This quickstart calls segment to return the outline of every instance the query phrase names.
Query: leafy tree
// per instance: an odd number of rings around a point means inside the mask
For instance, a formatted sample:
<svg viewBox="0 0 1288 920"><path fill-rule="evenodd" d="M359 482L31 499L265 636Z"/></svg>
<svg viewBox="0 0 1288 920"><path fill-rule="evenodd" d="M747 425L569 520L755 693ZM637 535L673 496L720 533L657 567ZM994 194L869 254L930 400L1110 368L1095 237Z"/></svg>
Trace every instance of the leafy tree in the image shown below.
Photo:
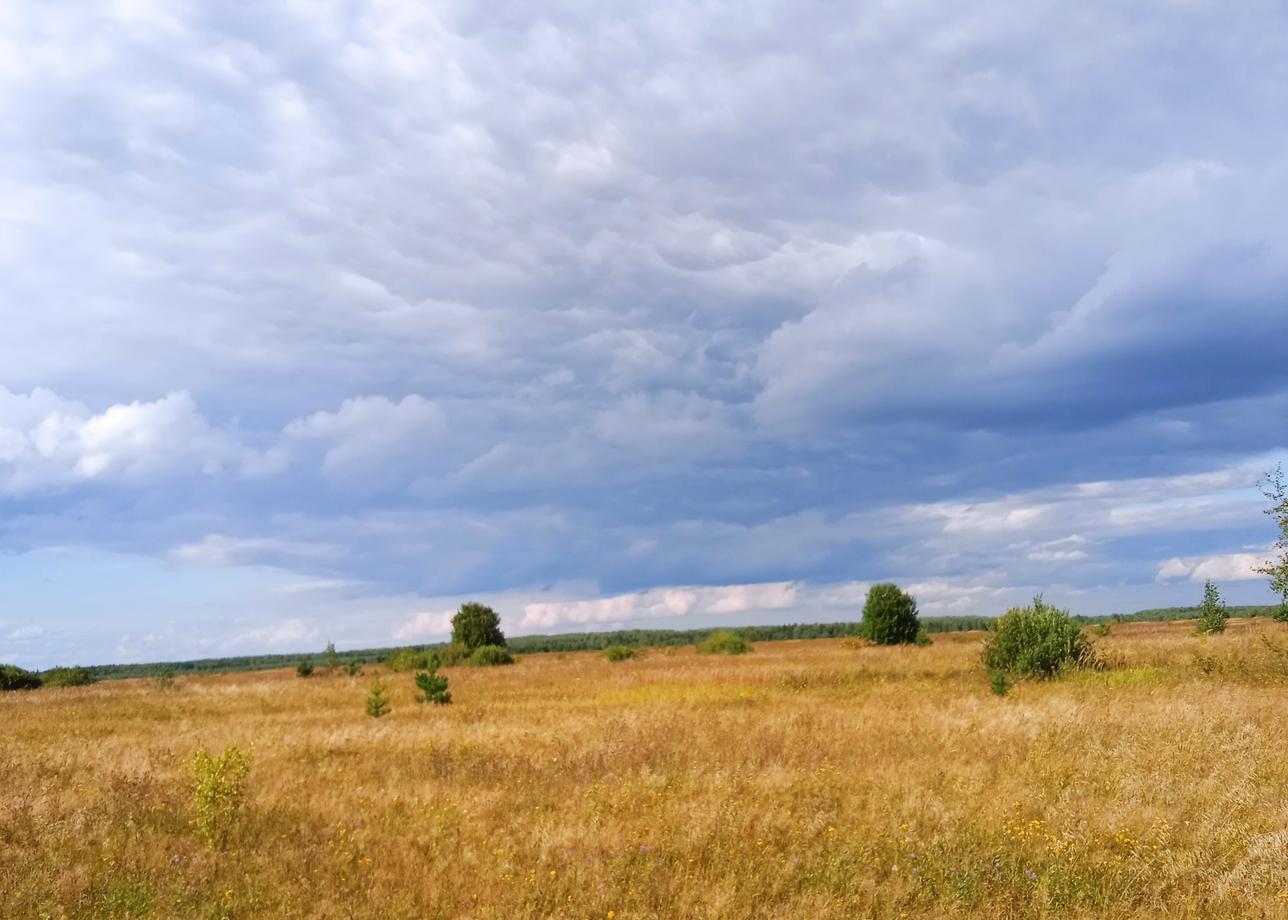
<svg viewBox="0 0 1288 920"><path fill-rule="evenodd" d="M23 669L14 665L0 665L0 691L36 689L41 688L42 682L40 675Z"/></svg>
<svg viewBox="0 0 1288 920"><path fill-rule="evenodd" d="M389 713L390 709L387 695L383 686L378 682L373 684L366 702L366 712L369 717L380 718Z"/></svg>
<svg viewBox="0 0 1288 920"><path fill-rule="evenodd" d="M1255 570L1270 577L1271 590L1280 596L1281 602L1273 617L1277 621L1288 622L1288 487L1281 464L1275 470L1267 475L1262 487L1263 493L1272 505L1264 512L1274 519L1280 532L1275 544L1274 556Z"/></svg>
<svg viewBox="0 0 1288 920"><path fill-rule="evenodd" d="M1212 581L1208 580L1204 586L1204 594L1196 624L1196 632L1200 634L1215 634L1224 632L1228 618L1228 611L1220 595L1218 588Z"/></svg>
<svg viewBox="0 0 1288 920"><path fill-rule="evenodd" d="M860 630L861 635L879 645L916 643L920 627L915 599L892 583L880 583L870 588L864 605Z"/></svg>
<svg viewBox="0 0 1288 920"><path fill-rule="evenodd" d="M469 653L483 646L506 646L506 639L500 628L500 618L492 608L476 602L468 602L462 604L452 620L452 642L462 644Z"/></svg>
<svg viewBox="0 0 1288 920"><path fill-rule="evenodd" d="M443 705L451 703L451 694L448 688L448 678L437 674L438 664L437 659L431 656L428 665L428 670L419 672L415 675L415 683L421 692L416 697L417 702Z"/></svg>
<svg viewBox="0 0 1288 920"><path fill-rule="evenodd" d="M333 642L329 641L323 654L323 663L329 673L334 673L339 664L339 659Z"/></svg>
<svg viewBox="0 0 1288 920"><path fill-rule="evenodd" d="M301 678L309 678L313 673L314 669L312 664L306 660L302 660L297 663L296 669L297 675Z"/></svg>
<svg viewBox="0 0 1288 920"><path fill-rule="evenodd" d="M983 657L985 666L990 674L1047 679L1053 678L1066 667L1079 665L1092 666L1096 661L1089 642L1068 612L1048 605L1039 594L1030 607L1013 608L994 622L985 643Z"/></svg>

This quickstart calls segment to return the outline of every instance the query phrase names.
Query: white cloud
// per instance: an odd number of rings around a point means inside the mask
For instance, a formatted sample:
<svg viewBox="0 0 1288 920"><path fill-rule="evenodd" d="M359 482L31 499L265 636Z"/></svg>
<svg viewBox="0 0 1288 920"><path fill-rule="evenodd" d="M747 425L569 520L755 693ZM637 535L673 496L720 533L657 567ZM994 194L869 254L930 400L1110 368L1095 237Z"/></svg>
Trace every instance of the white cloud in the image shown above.
<svg viewBox="0 0 1288 920"><path fill-rule="evenodd" d="M419 395L409 395L396 403L382 396L347 399L336 412L322 411L290 423L285 430L289 440L316 441L324 445L323 470L332 480L360 488L390 474L436 463L436 454L443 453L448 421L441 408Z"/></svg>
<svg viewBox="0 0 1288 920"><path fill-rule="evenodd" d="M275 558L291 558L316 561L335 558L341 551L339 547L329 544L265 537L235 537L219 534L209 534L198 541L179 545L171 548L168 553L172 558L184 562L218 566L247 564ZM305 587L296 590L309 590Z"/></svg>
<svg viewBox="0 0 1288 920"><path fill-rule="evenodd" d="M239 642L260 644L270 646L299 645L317 638L319 634L318 627L299 618L290 618L269 626L247 630L233 640Z"/></svg>
<svg viewBox="0 0 1288 920"><path fill-rule="evenodd" d="M905 590L917 600L919 610L924 613L954 614L977 613L982 610L991 610L998 605L998 600L1015 591L1012 587L954 582L943 580L910 583Z"/></svg>
<svg viewBox="0 0 1288 920"><path fill-rule="evenodd" d="M393 630L392 637L396 640L405 641L419 639L433 639L445 637L451 633L451 621L456 611L449 610L437 612L419 612Z"/></svg>
<svg viewBox="0 0 1288 920"><path fill-rule="evenodd" d="M732 586L716 589L716 596L707 599L705 612L716 614L731 614L754 611L791 609L795 604L797 599L798 584L790 582Z"/></svg>
<svg viewBox="0 0 1288 920"><path fill-rule="evenodd" d="M1237 553L1185 558L1174 557L1159 564L1156 576L1156 581L1165 582L1185 577L1194 582L1248 581L1266 578L1264 574L1256 571L1257 567L1264 565L1269 552L1262 553Z"/></svg>
<svg viewBox="0 0 1288 920"><path fill-rule="evenodd" d="M161 476L193 474L207 476L239 471L253 462L253 454L203 419L190 393L179 391L154 401L112 405L100 413L41 388L26 394L15 394L0 386L0 492L16 494L62 489L75 484L96 481L148 482Z"/></svg>
<svg viewBox="0 0 1288 920"><path fill-rule="evenodd" d="M788 609L795 603L797 587L794 583L767 583L713 587L684 587L657 589L596 599L536 602L525 605L521 625L523 629L546 629L567 624L587 625L678 617L700 614L729 614Z"/></svg>
<svg viewBox="0 0 1288 920"><path fill-rule="evenodd" d="M307 593L336 591L354 586L357 582L346 579L312 579L304 581L296 582L279 586L273 589L275 593L286 594L302 594ZM225 553L222 557L226 560L229 556Z"/></svg>
<svg viewBox="0 0 1288 920"><path fill-rule="evenodd" d="M1026 558L1031 561L1049 563L1072 562L1080 561L1088 558L1088 553L1083 547L1087 545L1088 541L1080 535L1075 534L1064 538L1043 543L1028 552Z"/></svg>

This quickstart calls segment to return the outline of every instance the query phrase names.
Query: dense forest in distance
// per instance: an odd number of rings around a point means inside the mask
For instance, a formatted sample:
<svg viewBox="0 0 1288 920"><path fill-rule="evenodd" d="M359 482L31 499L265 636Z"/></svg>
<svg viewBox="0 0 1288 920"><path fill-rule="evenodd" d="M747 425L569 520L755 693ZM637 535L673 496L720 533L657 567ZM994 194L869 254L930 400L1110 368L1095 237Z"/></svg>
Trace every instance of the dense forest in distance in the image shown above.
<svg viewBox="0 0 1288 920"><path fill-rule="evenodd" d="M516 654L588 651L601 650L610 646L657 647L688 645L701 641L716 628L710 627L690 630L636 629L596 632L517 636L508 640L509 649ZM185 661L88 666L87 670L97 679L111 679L262 670L293 666L304 660L316 666L323 664L323 651L240 656ZM769 625L736 627L731 630L751 642L799 639L824 639L857 635L860 623L852 622ZM1120 622L1149 621L1168 621L1193 618L1197 612L1195 607L1172 607L1143 610L1132 613L1089 617L1075 615L1074 620L1087 625ZM982 616L921 617L921 622L930 634L986 630L995 618ZM341 651L335 656L340 664L382 662L398 646ZM1229 606L1230 617L1270 616L1276 608L1269 606ZM445 643L411 646L426 651L441 648Z"/></svg>

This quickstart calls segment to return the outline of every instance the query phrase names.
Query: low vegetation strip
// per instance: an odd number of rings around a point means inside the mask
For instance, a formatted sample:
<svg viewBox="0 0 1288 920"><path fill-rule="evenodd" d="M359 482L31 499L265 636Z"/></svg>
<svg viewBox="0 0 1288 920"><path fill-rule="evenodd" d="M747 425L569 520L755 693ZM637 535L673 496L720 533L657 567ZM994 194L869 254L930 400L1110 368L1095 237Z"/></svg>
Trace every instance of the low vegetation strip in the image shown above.
<svg viewBox="0 0 1288 920"><path fill-rule="evenodd" d="M564 634L519 636L507 638L507 648L515 655L605 650L611 646L662 648L693 645L706 639L712 628L681 630L640 629ZM296 666L302 659L315 667L325 665L325 653L294 653L198 659L186 661L100 665L85 668L95 679L102 680L188 674L206 674L266 670ZM812 639L831 639L860 636L861 625L858 621L809 624L791 624L736 627L730 630L749 642ZM1147 609L1133 613L1091 617L1074 615L1072 619L1080 625L1190 619L1197 617L1197 607ZM929 635L986 630L997 617L975 616L920 617L920 624ZM335 659L339 665L384 662L390 655L403 651L403 647L376 647L338 652ZM1232 606L1227 608L1229 618L1268 617L1278 608L1270 606ZM450 642L411 647L419 653L442 651Z"/></svg>

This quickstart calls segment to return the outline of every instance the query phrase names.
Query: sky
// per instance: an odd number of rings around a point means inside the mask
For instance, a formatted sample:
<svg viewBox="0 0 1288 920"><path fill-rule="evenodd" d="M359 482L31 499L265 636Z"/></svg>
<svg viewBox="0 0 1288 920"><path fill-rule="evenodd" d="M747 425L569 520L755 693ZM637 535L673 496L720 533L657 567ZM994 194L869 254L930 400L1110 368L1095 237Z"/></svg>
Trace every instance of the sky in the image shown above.
<svg viewBox="0 0 1288 920"><path fill-rule="evenodd" d="M1273 2L1011 3L461 3L438 0L249 3L17 1L0 5L0 587L0 660L31 667L438 642L462 599L492 603L509 633L857 620L867 585L891 579L913 592L924 614L997 614L1035 595L1087 615L1197 602L1208 577L1234 602L1270 602L1266 580L1252 571L1276 535L1256 482L1288 453L1288 10Z"/></svg>

